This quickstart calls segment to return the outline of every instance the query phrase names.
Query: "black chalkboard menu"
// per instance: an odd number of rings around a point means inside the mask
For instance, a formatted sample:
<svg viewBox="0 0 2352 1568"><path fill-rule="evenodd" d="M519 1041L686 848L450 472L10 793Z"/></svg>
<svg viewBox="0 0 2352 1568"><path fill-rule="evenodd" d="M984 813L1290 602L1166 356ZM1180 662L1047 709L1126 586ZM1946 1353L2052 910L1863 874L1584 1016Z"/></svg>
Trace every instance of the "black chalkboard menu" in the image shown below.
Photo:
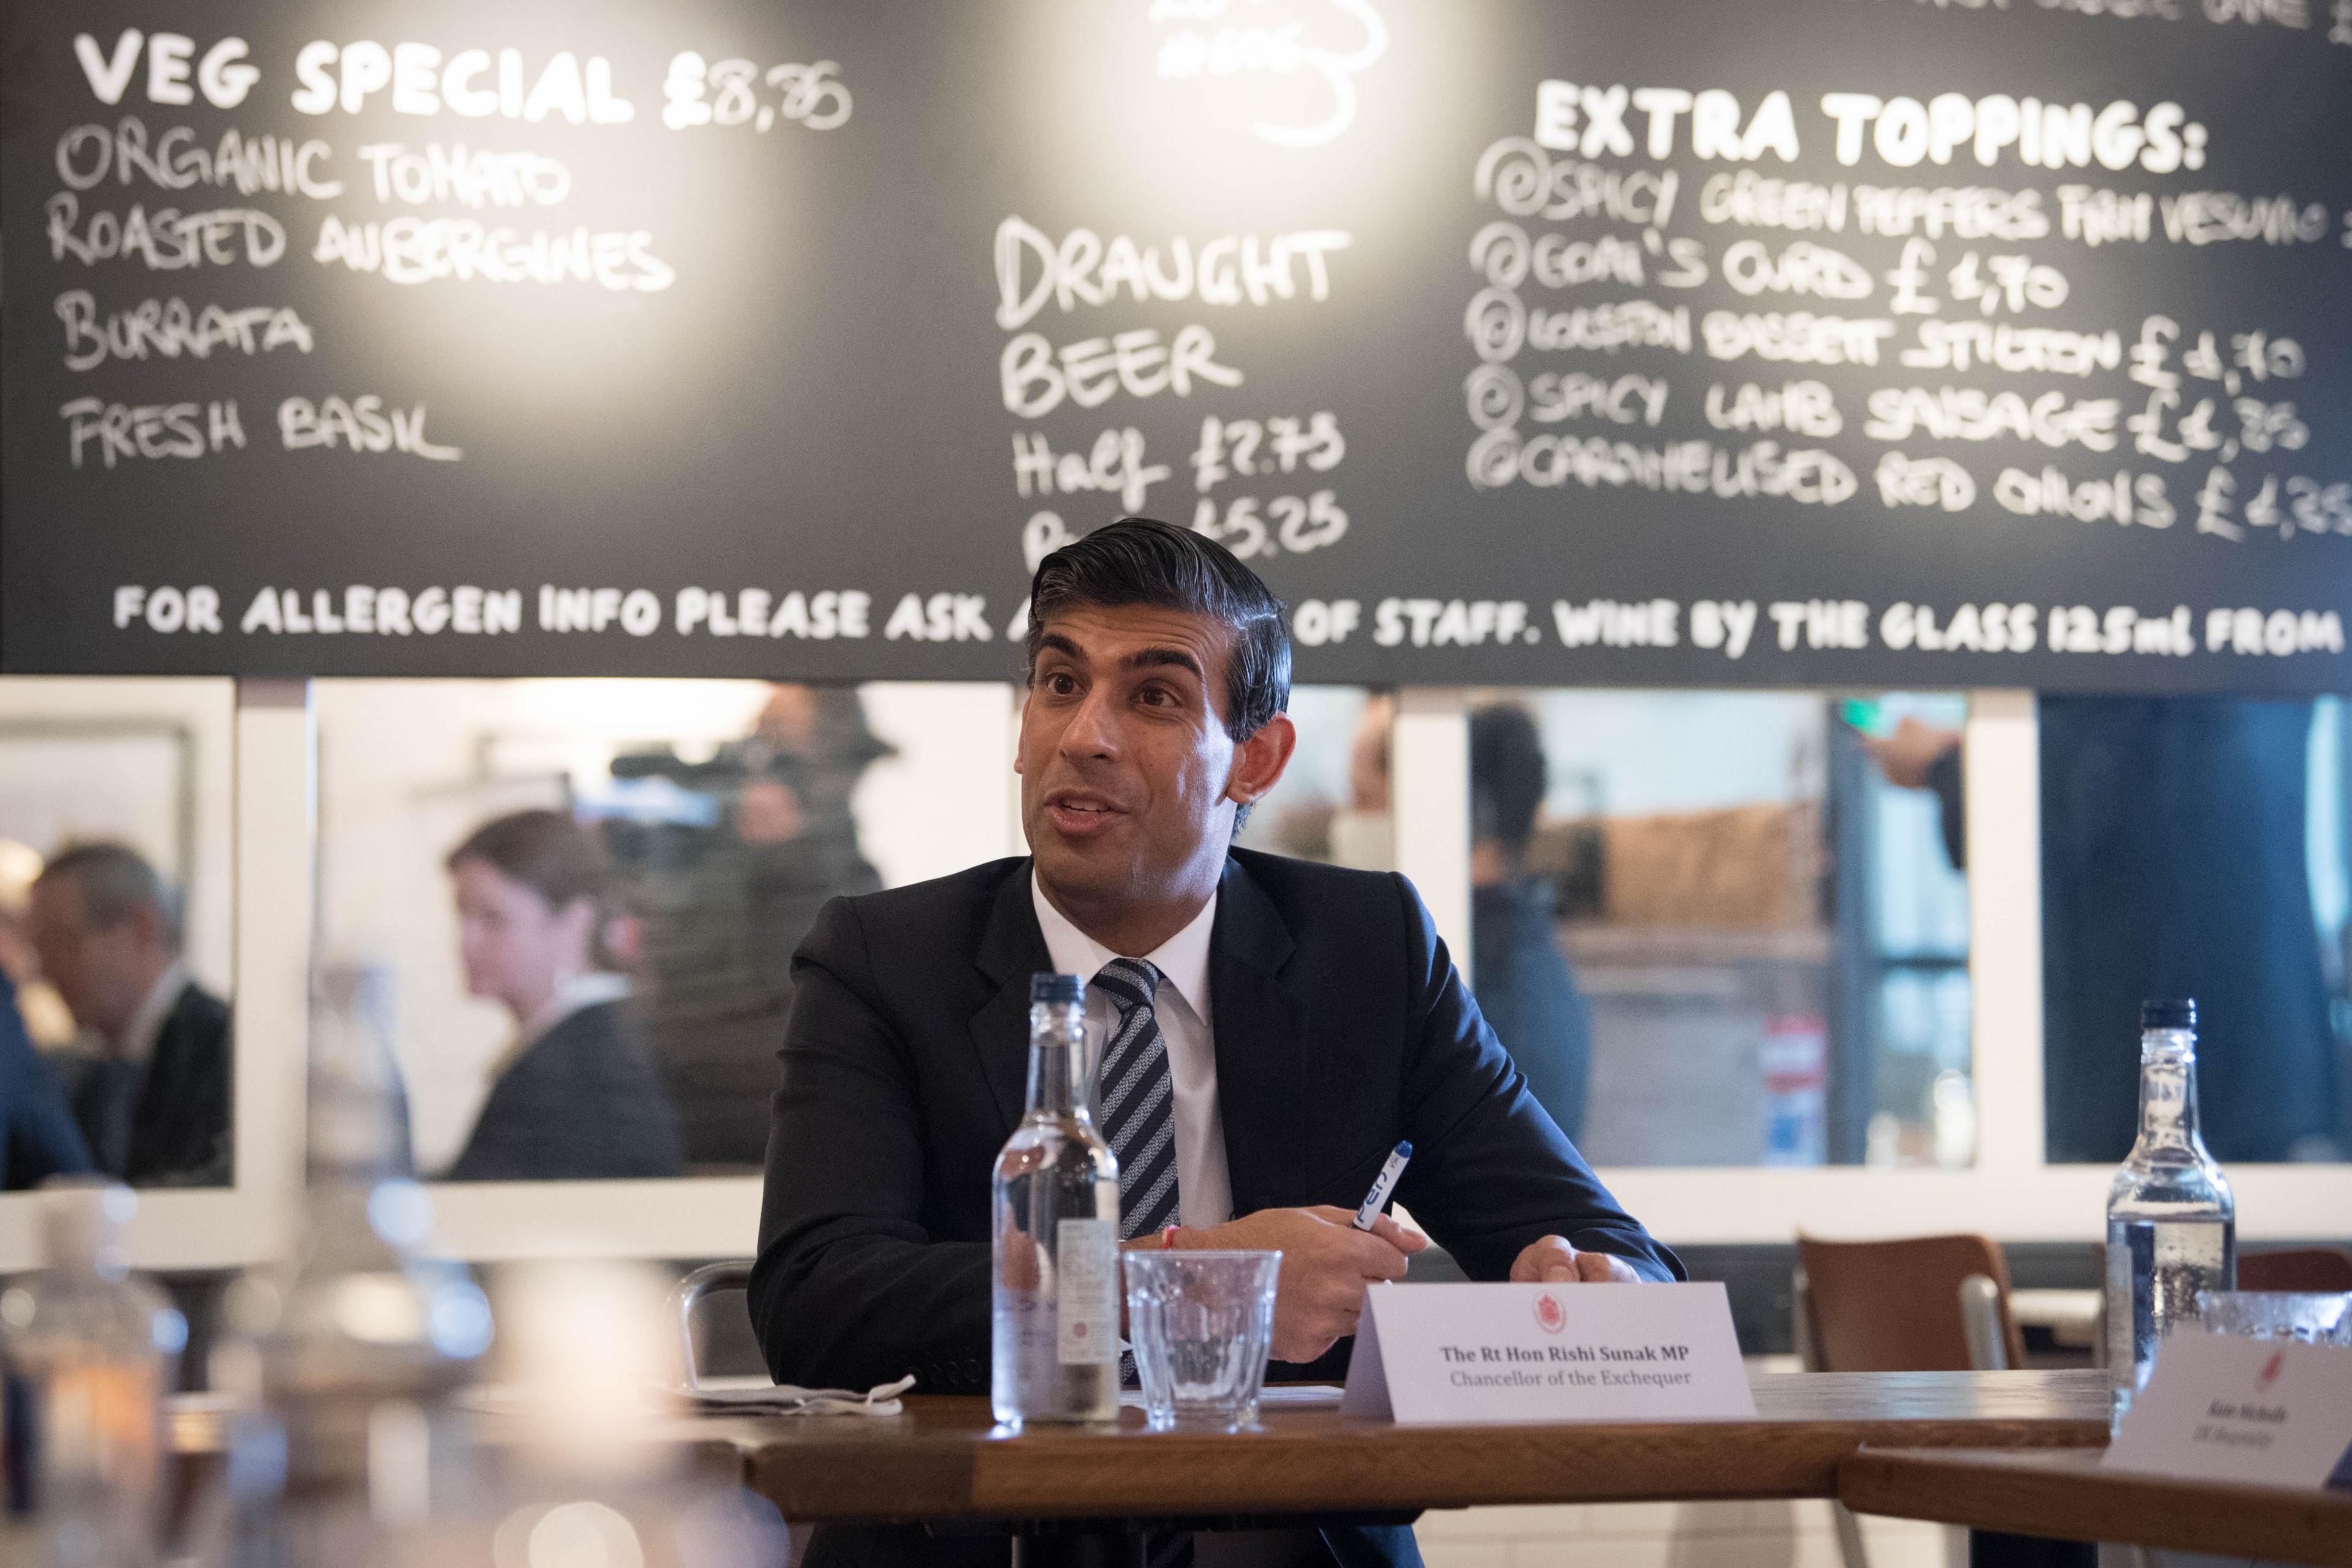
<svg viewBox="0 0 2352 1568"><path fill-rule="evenodd" d="M2294 691L2352 686L2352 0L683 0L670 4L87 0L14 9L5 51L5 413L0 433L0 667L11 671L1004 679L1015 667L1027 566L1053 543L1132 511L1192 524L1250 558L1292 606L1301 679L1367 681L2034 686L2052 689Z"/></svg>

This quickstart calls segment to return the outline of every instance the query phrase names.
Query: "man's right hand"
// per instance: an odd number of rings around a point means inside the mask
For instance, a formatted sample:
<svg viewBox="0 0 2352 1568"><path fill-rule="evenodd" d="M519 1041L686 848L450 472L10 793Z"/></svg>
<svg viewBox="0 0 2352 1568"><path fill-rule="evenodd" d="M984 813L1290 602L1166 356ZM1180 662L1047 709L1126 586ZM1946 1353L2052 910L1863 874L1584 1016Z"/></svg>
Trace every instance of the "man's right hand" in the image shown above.
<svg viewBox="0 0 2352 1568"><path fill-rule="evenodd" d="M1311 1208L1264 1210L1218 1226L1178 1231L1176 1247L1282 1251L1271 1351L1273 1359L1294 1363L1312 1362L1340 1338L1354 1333L1368 1284L1403 1278L1409 1256L1429 1247L1428 1238L1381 1215L1370 1231L1355 1230L1352 1212L1328 1205Z"/></svg>

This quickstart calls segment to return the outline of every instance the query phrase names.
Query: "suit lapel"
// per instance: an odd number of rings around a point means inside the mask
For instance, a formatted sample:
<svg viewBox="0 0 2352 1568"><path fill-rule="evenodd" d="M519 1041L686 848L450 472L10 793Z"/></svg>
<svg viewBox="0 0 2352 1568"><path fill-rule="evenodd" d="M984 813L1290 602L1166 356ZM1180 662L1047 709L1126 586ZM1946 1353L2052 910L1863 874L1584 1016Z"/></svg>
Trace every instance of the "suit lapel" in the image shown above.
<svg viewBox="0 0 2352 1568"><path fill-rule="evenodd" d="M968 1023L982 1067L1007 1137L1018 1122L1026 1101L1029 981L1034 972L1053 969L1053 962L1035 917L1032 897L1030 862L1024 858L1004 880L996 896L975 957L976 966L990 986L985 998Z"/></svg>
<svg viewBox="0 0 2352 1568"><path fill-rule="evenodd" d="M1289 932L1271 901L1237 862L1229 858L1222 879L1211 952L1214 1052L1228 1168L1237 1214L1305 1201L1307 1117L1305 1006L1278 979L1294 946Z"/></svg>

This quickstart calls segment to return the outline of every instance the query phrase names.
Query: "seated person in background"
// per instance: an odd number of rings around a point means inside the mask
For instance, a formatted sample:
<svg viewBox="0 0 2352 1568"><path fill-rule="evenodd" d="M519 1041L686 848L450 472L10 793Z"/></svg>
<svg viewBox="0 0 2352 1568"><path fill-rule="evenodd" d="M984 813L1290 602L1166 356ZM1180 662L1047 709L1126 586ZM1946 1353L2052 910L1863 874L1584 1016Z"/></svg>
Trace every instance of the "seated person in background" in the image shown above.
<svg viewBox="0 0 2352 1568"><path fill-rule="evenodd" d="M14 980L0 968L0 1190L16 1191L35 1187L52 1175L89 1173L93 1168L91 1156L51 1072L34 1047L17 1007Z"/></svg>
<svg viewBox="0 0 2352 1568"><path fill-rule="evenodd" d="M1472 803L1472 947L1479 1006L1539 1103L1571 1141L1582 1134L1590 1078L1591 1015L1559 945L1551 888L1525 871L1525 855L1547 787L1545 757L1534 721L1523 708L1499 703L1474 712L1468 724Z"/></svg>
<svg viewBox="0 0 2352 1568"><path fill-rule="evenodd" d="M1099 1128L1121 1164L1121 1232L1129 1247L1278 1248L1285 1253L1273 1328L1274 1378L1339 1376L1369 1281L1398 1279L1427 1240L1384 1215L1370 1233L1351 1228L1352 1211L1401 1138L1416 1151L1396 1195L1476 1279L1602 1281L1678 1279L1680 1265L1615 1203L1531 1094L1456 974L1420 900L1402 876L1325 867L1230 847L1239 816L1276 784L1296 741L1286 715L1291 656L1279 600L1222 546L1164 522L1128 519L1047 555L1034 580L1017 765L1030 856L827 905L797 956L750 1307L772 1373L782 1382L861 1388L912 1372L928 1393L982 1393L990 1378L991 1167L1024 1107L1029 983L1038 970L1085 976L1090 1022L1142 1031L1138 1070L1150 1076ZM809 1563L985 1558L988 1548L880 1529L817 1532ZM1409 1530L1357 1531L1350 1545L1415 1562Z"/></svg>
<svg viewBox="0 0 2352 1568"><path fill-rule="evenodd" d="M461 954L468 994L499 1001L517 1022L517 1037L492 1066L492 1087L464 1149L442 1179L452 1181L580 1179L676 1176L685 1172L675 1119L626 1002L631 987L625 976L611 971L604 936L612 918L612 873L599 844L569 816L534 809L498 818L475 830L447 858L459 920Z"/></svg>
<svg viewBox="0 0 2352 1568"><path fill-rule="evenodd" d="M0 973L13 984L17 1015L37 1051L53 1052L72 1047L78 1032L70 1012L41 973L38 955L29 931L31 889L47 864L42 855L18 841L0 837Z"/></svg>
<svg viewBox="0 0 2352 1568"><path fill-rule="evenodd" d="M27 921L42 971L97 1051L66 1062L68 1102L99 1171L133 1185L218 1185L232 1181L230 1008L194 982L183 960L178 900L142 857L127 846L100 842L72 847L52 859L33 885Z"/></svg>

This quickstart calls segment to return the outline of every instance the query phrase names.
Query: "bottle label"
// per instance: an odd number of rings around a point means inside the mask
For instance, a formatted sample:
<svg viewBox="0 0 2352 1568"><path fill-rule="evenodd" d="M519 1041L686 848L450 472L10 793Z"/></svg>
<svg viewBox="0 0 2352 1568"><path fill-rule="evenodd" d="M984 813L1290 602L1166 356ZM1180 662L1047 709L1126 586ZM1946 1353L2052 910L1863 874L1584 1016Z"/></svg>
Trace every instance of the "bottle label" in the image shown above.
<svg viewBox="0 0 2352 1568"><path fill-rule="evenodd" d="M1117 1361L1117 1247L1113 1224L1108 1220L1064 1218L1056 1224L1056 1361L1063 1365L1107 1364Z"/></svg>

